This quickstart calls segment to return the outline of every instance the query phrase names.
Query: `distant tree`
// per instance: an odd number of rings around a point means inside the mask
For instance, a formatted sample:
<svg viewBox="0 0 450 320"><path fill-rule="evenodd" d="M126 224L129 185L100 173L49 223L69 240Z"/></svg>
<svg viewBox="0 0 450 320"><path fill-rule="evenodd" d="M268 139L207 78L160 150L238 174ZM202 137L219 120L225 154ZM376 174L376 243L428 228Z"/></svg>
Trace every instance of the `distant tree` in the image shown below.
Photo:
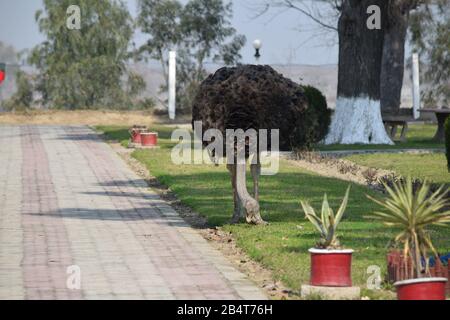
<svg viewBox="0 0 450 320"><path fill-rule="evenodd" d="M167 71L168 57L168 51L172 49L177 50L178 55L177 62L177 95L179 103L184 110L189 109L199 84L206 77L205 62L214 62L226 65L234 65L241 59L240 50L245 45L246 37L237 34L236 30L232 27L230 21L232 17L232 2L220 0L191 0L184 6L178 0L139 0L140 11L138 21L141 30L151 36L146 44L139 49L139 54L148 56L159 61L162 67L166 85L161 89L166 90L168 86L168 75Z"/></svg>
<svg viewBox="0 0 450 320"><path fill-rule="evenodd" d="M165 87L168 87L168 63L169 51L176 48L183 36L180 27L180 17L183 6L178 0L138 0L139 14L137 22L142 31L150 36L144 45L139 48L138 52L138 56L142 58L150 58L160 62L163 72L165 83Z"/></svg>
<svg viewBox="0 0 450 320"><path fill-rule="evenodd" d="M133 25L132 20L125 6L121 1L111 0L44 0L44 10L36 11L36 20L42 33L46 36L46 40L32 50L29 60L38 70L38 74L36 88L41 94L44 104L56 108L74 109L79 108L114 107L127 107L130 102L129 93L136 94L137 89L142 88L142 83L136 74L131 74L127 71L125 63L129 57L128 49L133 33ZM70 30L67 26L68 15L66 11L70 5L78 5L81 10L81 29ZM131 91L124 89L128 87L133 87ZM132 80L133 84L128 84L128 80Z"/></svg>
<svg viewBox="0 0 450 320"><path fill-rule="evenodd" d="M12 111L22 111L31 108L33 100L33 86L29 76L24 72L20 70L16 72L15 78L17 90L4 104L4 109Z"/></svg>
<svg viewBox="0 0 450 320"><path fill-rule="evenodd" d="M422 7L418 10L414 12L411 18L411 40L414 50L420 53L422 64L422 81L425 85L425 89L423 95L425 104L434 107L442 105L450 106L450 0L435 0L428 5Z"/></svg>
<svg viewBox="0 0 450 320"><path fill-rule="evenodd" d="M233 15L232 6L232 1L214 0L190 0L184 8L182 12L180 25L184 38L180 45L180 61L182 66L179 79L180 83L179 88L181 105L190 107L200 84L206 78L205 62L210 61L228 66L236 65L241 58L240 51L246 42L245 36L237 34L237 32L231 25L230 21Z"/></svg>
<svg viewBox="0 0 450 320"><path fill-rule="evenodd" d="M244 35L236 35L236 31L231 25L230 21L233 15L232 6L232 1L226 2L222 0L190 0L185 7L182 13L181 25L182 33L185 37L183 44L190 55L195 60L197 68L196 75L198 80L202 80L205 60L212 58L214 62L222 63L226 65L235 65L241 58L240 51L247 41Z"/></svg>

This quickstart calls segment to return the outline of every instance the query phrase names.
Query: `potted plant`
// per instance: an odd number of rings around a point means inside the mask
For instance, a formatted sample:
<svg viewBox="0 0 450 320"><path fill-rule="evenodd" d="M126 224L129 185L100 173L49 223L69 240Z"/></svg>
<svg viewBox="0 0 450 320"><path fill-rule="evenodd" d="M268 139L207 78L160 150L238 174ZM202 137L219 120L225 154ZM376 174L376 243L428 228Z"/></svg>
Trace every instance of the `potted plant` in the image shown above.
<svg viewBox="0 0 450 320"><path fill-rule="evenodd" d="M316 247L309 250L311 257L311 272L310 285L315 286L340 287L352 287L351 270L351 265L353 250L345 249L341 246L337 237L336 230L343 216L347 206L350 190L349 186L339 209L335 215L328 202L327 196L325 193L320 218L316 215L315 210L311 207L309 203L301 201L301 205L306 217L315 227L320 232L321 240L317 243Z"/></svg>
<svg viewBox="0 0 450 320"><path fill-rule="evenodd" d="M388 194L387 198L383 200L378 200L368 196L373 201L382 206L386 210L373 213L375 219L379 220L387 226L400 230L394 239L403 249L402 255L408 279L394 283L399 300L445 300L445 290L446 278L431 277L429 266L429 255L430 251L437 258L438 254L432 243L428 228L433 225L445 226L450 220L450 211L443 210L450 205L446 198L449 189L443 186L430 195L430 187L426 181L414 192L412 180L409 176L406 180L401 180L394 183L392 188L384 183L384 187Z"/></svg>

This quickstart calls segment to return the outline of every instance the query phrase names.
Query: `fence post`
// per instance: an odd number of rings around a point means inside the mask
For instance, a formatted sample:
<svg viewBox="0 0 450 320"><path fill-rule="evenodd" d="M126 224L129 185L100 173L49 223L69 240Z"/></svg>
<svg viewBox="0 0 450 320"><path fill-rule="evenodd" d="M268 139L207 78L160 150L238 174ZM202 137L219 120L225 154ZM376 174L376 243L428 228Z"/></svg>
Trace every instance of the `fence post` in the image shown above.
<svg viewBox="0 0 450 320"><path fill-rule="evenodd" d="M420 74L419 59L419 55L415 52L412 57L412 61L413 81L413 111L414 119L418 119L420 115L420 112L418 111L421 107L421 102L420 81Z"/></svg>
<svg viewBox="0 0 450 320"><path fill-rule="evenodd" d="M169 54L169 107L168 105L169 113L169 118L174 121L176 114L176 51L170 51Z"/></svg>

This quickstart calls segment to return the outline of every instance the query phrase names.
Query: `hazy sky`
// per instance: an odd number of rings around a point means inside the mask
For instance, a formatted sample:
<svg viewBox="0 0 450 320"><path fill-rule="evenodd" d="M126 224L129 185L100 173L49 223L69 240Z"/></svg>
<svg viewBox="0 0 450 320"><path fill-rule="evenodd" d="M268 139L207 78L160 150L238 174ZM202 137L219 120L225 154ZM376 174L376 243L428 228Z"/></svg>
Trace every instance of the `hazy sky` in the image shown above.
<svg viewBox="0 0 450 320"><path fill-rule="evenodd" d="M248 41L247 46L242 50L244 63L254 62L254 50L252 46L252 41L257 38L262 40L263 44L261 62L267 64L293 64L291 63L316 65L325 64L337 64L337 45L329 45L329 41L325 41L323 35L317 35L315 25L302 15L294 11L287 11L279 14L269 13L254 20L255 13L252 9L254 4L262 0L234 0L234 17L232 23L239 33L244 34ZM0 0L0 11L1 15L0 24L0 40L20 50L32 47L42 41L44 37L40 34L34 19L35 11L42 7L42 0ZM136 0L125 0L132 15L136 17ZM143 34L135 33L135 41L137 45L143 43L146 38ZM331 38L336 37L330 33Z"/></svg>

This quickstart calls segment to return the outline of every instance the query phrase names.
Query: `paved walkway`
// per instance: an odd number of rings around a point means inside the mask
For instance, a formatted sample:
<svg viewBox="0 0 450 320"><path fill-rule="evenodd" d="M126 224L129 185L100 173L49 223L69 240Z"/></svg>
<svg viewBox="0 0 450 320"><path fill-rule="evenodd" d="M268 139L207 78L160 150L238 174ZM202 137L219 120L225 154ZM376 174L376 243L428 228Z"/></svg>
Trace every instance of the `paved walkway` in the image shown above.
<svg viewBox="0 0 450 320"><path fill-rule="evenodd" d="M88 127L26 126L0 126L0 299L264 299L262 292L178 216L176 212L147 187L145 182L132 172L107 144L100 141Z"/></svg>

